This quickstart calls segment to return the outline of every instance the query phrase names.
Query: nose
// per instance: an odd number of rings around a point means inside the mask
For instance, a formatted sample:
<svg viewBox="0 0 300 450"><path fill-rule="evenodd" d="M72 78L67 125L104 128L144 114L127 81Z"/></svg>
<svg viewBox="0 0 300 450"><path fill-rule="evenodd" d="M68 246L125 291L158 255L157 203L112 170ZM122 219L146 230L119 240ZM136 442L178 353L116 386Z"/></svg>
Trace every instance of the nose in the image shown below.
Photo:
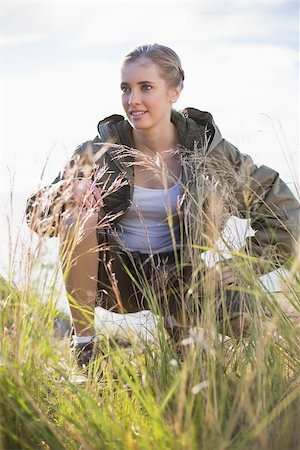
<svg viewBox="0 0 300 450"><path fill-rule="evenodd" d="M128 104L131 105L132 105L140 103L140 100L138 92L134 89L132 89L128 98Z"/></svg>

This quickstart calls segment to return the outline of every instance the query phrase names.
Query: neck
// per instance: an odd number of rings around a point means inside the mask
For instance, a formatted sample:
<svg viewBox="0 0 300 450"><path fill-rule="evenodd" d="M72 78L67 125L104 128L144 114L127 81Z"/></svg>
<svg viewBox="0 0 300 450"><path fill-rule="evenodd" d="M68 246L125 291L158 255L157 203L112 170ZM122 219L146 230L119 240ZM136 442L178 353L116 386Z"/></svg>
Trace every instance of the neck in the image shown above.
<svg viewBox="0 0 300 450"><path fill-rule="evenodd" d="M171 149L175 149L177 142L177 136L176 129L173 123L169 122L168 121L168 125L164 124L162 126L145 130L133 129L133 136L136 148L144 152L145 151L149 150L154 153L161 153L167 150Z"/></svg>

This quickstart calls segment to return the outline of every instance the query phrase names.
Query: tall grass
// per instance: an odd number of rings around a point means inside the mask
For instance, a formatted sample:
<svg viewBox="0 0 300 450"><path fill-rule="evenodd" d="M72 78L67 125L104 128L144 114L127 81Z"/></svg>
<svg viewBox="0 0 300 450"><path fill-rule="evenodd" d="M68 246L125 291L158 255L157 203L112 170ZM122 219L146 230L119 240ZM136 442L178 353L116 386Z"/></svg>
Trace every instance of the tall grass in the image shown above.
<svg viewBox="0 0 300 450"><path fill-rule="evenodd" d="M30 282L30 269L26 268L28 282L21 290L1 277L0 284L1 306L0 425L0 447L4 449L231 449L299 449L300 435L300 385L299 322L288 315L277 296L266 291L259 280L256 272L257 260L244 252L230 249L233 255L233 269L240 284L237 289L249 291L255 300L250 317L250 331L247 337L232 338L218 333L215 306L216 289L213 270L204 283L206 301L200 314L198 306L199 286L199 265L203 264L201 257L203 250L208 249L218 252L215 243L226 220L234 211L230 183L217 189L217 180L209 179L209 190L206 176L196 177L189 193L190 222L183 225L188 228L187 255L192 266L191 284L188 291L182 291L187 308L187 320L193 318L193 325L178 345L167 334L158 310L158 324L155 339L150 342L128 336L132 344L129 348L118 344L113 337L102 339L100 352L95 363L95 370L89 372L86 382L79 384L73 375L77 370L70 354L68 338L56 339L53 327L57 316L54 278L47 305L41 303ZM281 297L300 315L300 289L299 268L300 260L298 255ZM133 280L143 289L149 301L155 305L157 298L153 286L145 283L142 274ZM208 197L205 212L200 205L204 187ZM203 235L207 238L204 245L195 245ZM208 227L202 229L203 216Z"/></svg>

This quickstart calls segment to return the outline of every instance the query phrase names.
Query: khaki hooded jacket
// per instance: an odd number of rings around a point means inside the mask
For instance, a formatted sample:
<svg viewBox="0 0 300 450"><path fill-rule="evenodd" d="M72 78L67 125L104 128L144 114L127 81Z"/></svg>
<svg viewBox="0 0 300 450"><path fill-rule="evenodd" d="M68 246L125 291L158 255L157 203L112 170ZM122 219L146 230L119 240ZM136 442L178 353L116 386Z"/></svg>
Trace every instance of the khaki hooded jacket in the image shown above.
<svg viewBox="0 0 300 450"><path fill-rule="evenodd" d="M262 260L272 260L275 266L285 265L295 255L299 238L299 203L277 172L266 166L256 166L250 156L243 154L235 147L223 138L210 113L191 108L178 112L172 109L171 120L176 127L179 144L178 148L182 164L182 181L184 193L180 203L183 218L185 235L192 233L196 223L203 222L202 232L195 237L195 244L202 246L210 244L209 236L217 235L212 231L215 226L221 228L231 214L249 220L255 235L246 238L245 250L249 255ZM113 115L99 122L98 127L98 135L94 140L86 142L78 147L69 163L49 187L43 189L29 199L27 205L27 222L32 229L46 236L56 236L59 231L60 216L64 209L62 187L68 177L93 177L96 184L104 193L104 205L99 214L99 221L106 217L108 226L112 227L127 210L130 205L134 188L134 144L131 124L120 115ZM221 202L223 203L219 218L215 217ZM261 273L268 271L257 264Z"/></svg>

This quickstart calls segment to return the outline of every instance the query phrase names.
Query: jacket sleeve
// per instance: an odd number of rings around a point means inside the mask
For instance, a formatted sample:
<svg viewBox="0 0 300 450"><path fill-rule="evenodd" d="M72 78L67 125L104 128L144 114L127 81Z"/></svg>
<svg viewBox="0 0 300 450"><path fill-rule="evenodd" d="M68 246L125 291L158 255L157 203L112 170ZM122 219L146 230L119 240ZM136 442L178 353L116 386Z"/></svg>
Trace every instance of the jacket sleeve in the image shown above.
<svg viewBox="0 0 300 450"><path fill-rule="evenodd" d="M59 228L60 217L64 209L62 201L62 193L65 180L59 174L58 177L54 180L52 184L41 189L27 200L26 209L26 220L29 227L39 235L47 237L57 236Z"/></svg>
<svg viewBox="0 0 300 450"><path fill-rule="evenodd" d="M96 154L102 144L97 136L93 141L88 141L77 147L73 155L63 170L62 170L51 184L41 189L27 200L26 211L26 220L29 227L41 236L50 237L58 235L60 223L61 215L64 210L64 206L67 199L68 192L66 188L68 181L75 178L79 179L85 177L91 176L94 166L94 159L91 155Z"/></svg>
<svg viewBox="0 0 300 450"><path fill-rule="evenodd" d="M223 139L218 145L214 152L223 154L234 172L238 210L242 217L250 220L251 227L255 232L254 236L247 237L245 248L248 254L258 258L257 270L262 274L281 266L288 264L289 260L295 256L299 234L299 203L286 184L280 179L279 175L275 170L263 165L259 167L254 164L250 156L241 153L231 144ZM269 261L271 265L267 266Z"/></svg>

